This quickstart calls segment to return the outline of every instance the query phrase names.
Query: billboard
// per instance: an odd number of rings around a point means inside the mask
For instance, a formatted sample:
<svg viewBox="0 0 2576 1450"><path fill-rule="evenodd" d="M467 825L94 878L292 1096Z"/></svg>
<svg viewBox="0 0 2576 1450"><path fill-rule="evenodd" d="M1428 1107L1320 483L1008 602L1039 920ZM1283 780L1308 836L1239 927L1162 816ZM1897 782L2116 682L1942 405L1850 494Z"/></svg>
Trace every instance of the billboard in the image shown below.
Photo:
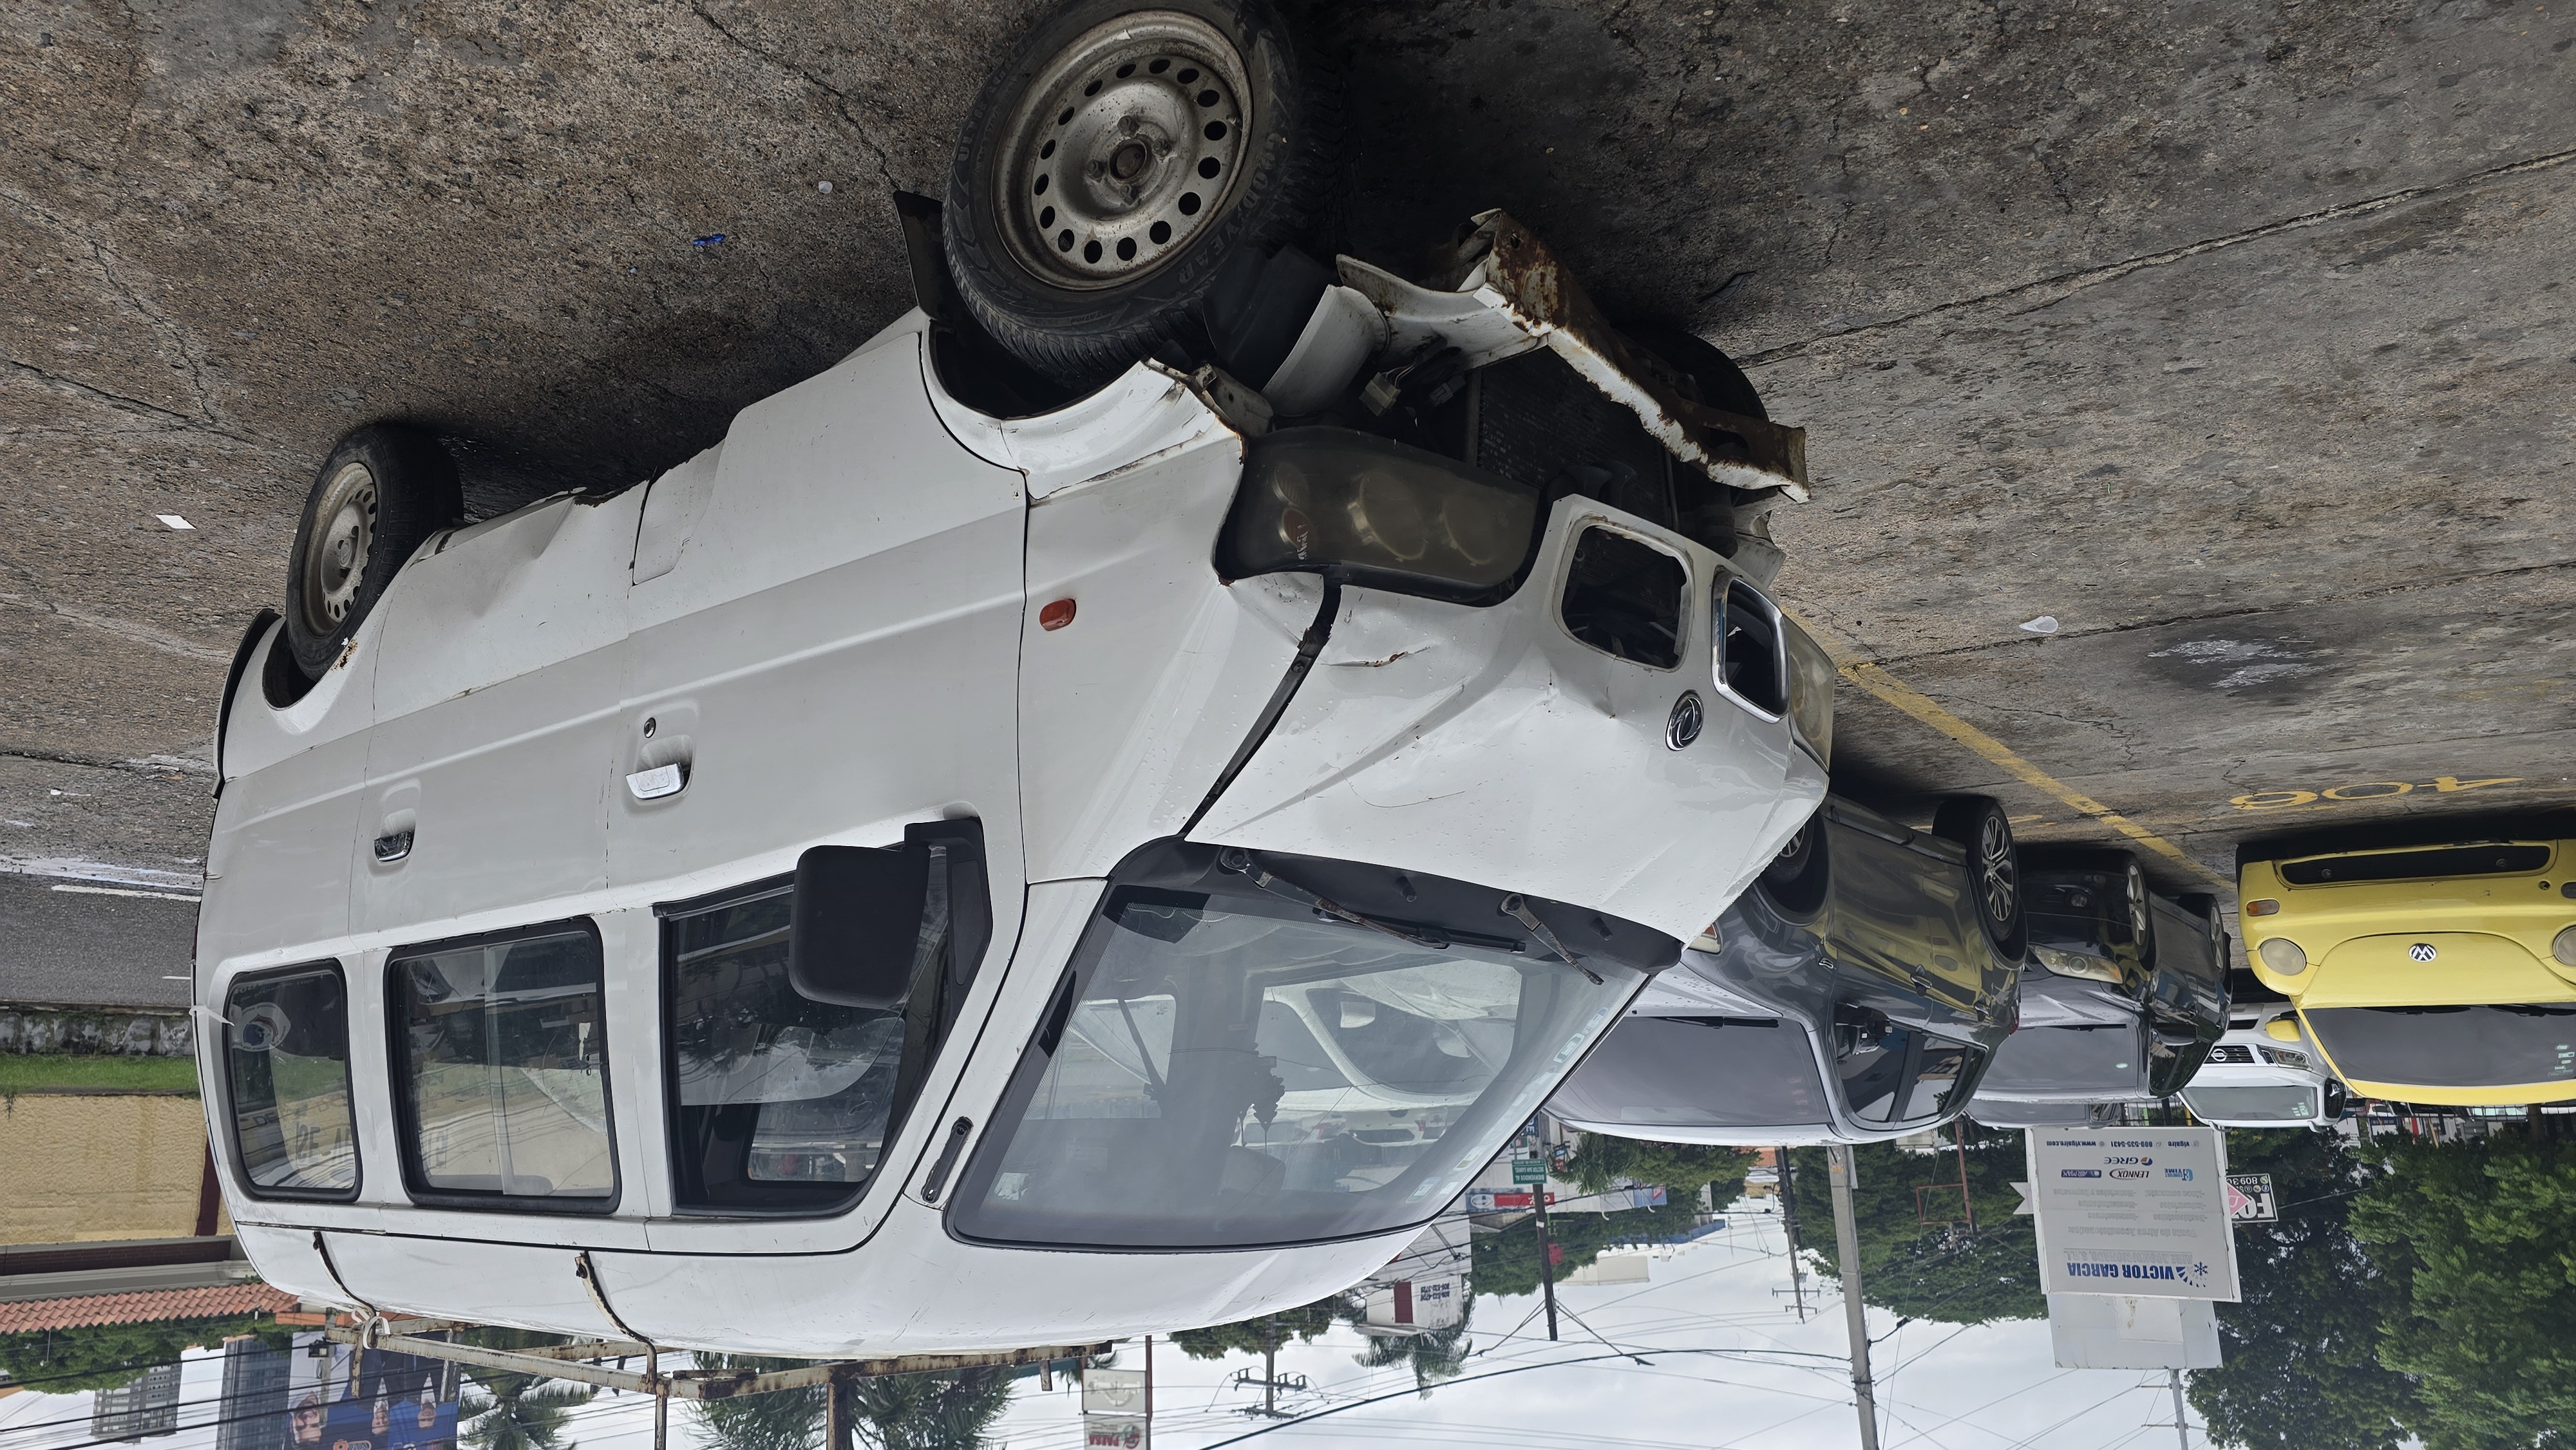
<svg viewBox="0 0 2576 1450"><path fill-rule="evenodd" d="M455 1367L446 1362L328 1342L318 1331L296 1336L289 1378L289 1450L456 1450L459 1378Z"/></svg>
<svg viewBox="0 0 2576 1450"><path fill-rule="evenodd" d="M2082 1294L2235 1301L2241 1298L2228 1204L2224 1152L2218 1130L2209 1128L2127 1127L2093 1130L2027 1129L2030 1207L2035 1212L2043 1290L2050 1295Z"/></svg>

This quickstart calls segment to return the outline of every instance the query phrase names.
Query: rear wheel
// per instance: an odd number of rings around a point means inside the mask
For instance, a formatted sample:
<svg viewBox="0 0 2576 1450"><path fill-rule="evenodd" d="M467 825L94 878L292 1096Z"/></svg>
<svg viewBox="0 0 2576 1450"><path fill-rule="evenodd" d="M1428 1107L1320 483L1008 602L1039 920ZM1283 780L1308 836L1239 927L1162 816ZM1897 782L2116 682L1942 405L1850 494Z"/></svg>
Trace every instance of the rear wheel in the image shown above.
<svg viewBox="0 0 2576 1450"><path fill-rule="evenodd" d="M1970 891L1981 927L1998 955L2017 965L2022 961L2027 946L2027 930L2015 848L2010 826L2000 803L1981 795L1945 799L1936 810L1932 833L1966 847Z"/></svg>
<svg viewBox="0 0 2576 1450"><path fill-rule="evenodd" d="M1340 137L1339 94L1329 77L1301 62L1267 0L1077 0L1041 22L986 82L969 114L951 172L942 220L945 250L961 296L983 327L1018 358L1067 384L1096 383L1157 352L1212 360L1259 389L1294 345L1331 275L1294 246L1308 235L1326 196Z"/></svg>
<svg viewBox="0 0 2576 1450"><path fill-rule="evenodd" d="M400 568L429 536L462 517L461 492L454 464L433 436L392 423L358 428L341 439L321 466L302 512L290 562L285 614L287 643L297 667L308 680L317 680L330 668Z"/></svg>

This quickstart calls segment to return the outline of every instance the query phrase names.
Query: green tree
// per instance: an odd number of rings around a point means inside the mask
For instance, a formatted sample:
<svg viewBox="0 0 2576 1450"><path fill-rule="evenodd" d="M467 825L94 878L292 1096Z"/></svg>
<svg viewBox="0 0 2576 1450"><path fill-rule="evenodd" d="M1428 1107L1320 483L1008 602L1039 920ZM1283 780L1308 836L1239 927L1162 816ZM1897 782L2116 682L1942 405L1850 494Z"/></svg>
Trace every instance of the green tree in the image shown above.
<svg viewBox="0 0 2576 1450"><path fill-rule="evenodd" d="M2396 1450L2419 1415L2412 1381L2380 1363L2380 1327L2405 1313L2400 1286L2376 1271L2348 1227L2353 1194L2372 1183L2376 1171L2332 1133L2305 1130L2231 1131L2227 1138L2232 1171L2270 1173L2281 1212L2279 1221L2235 1226L2243 1299L2216 1306L2223 1353L2221 1367L2190 1374L2190 1396L2217 1443L2267 1450Z"/></svg>
<svg viewBox="0 0 2576 1450"><path fill-rule="evenodd" d="M0 1374L51 1394L117 1388L137 1380L153 1365L174 1362L189 1348L219 1345L225 1338L256 1332L276 1348L286 1348L289 1336L264 1315L33 1331L0 1336Z"/></svg>
<svg viewBox="0 0 2576 1450"><path fill-rule="evenodd" d="M828 1388L819 1386L695 1402L690 1410L710 1439L724 1450L817 1450L826 1432L829 1410ZM803 1362L742 1355L700 1354L694 1360L701 1368L745 1370L762 1373L800 1367Z"/></svg>
<svg viewBox="0 0 2576 1450"><path fill-rule="evenodd" d="M2416 1378L2421 1410L2412 1427L2429 1450L2499 1450L2503 1447L2563 1447L2576 1443L2576 1144L2537 1141L2523 1134L2503 1134L2478 1141L2385 1146L2374 1153L2384 1172L2351 1206L2350 1227L2402 1300L2380 1331L2381 1363Z"/></svg>
<svg viewBox="0 0 2576 1450"><path fill-rule="evenodd" d="M1632 1209L1606 1213L1572 1212L1550 1214L1550 1235L1556 1251L1555 1274L1558 1280L1593 1263L1607 1248L1667 1238L1689 1223L1689 1217L1668 1210ZM1473 1241L1473 1292L1508 1296L1538 1293L1541 1287L1538 1239L1533 1215L1498 1233L1476 1235Z"/></svg>
<svg viewBox="0 0 2576 1450"><path fill-rule="evenodd" d="M1354 1357L1354 1362L1368 1369L1410 1364L1421 1396L1427 1399L1435 1385L1460 1374L1474 1346L1468 1335L1473 1306L1473 1293L1463 1295L1459 1323L1447 1328L1400 1336L1371 1335L1362 1353Z"/></svg>
<svg viewBox="0 0 2576 1450"><path fill-rule="evenodd" d="M987 1443L985 1432L1008 1404L1012 1391L1009 1374L992 1368L859 1378L844 1382L853 1437L876 1450L975 1450ZM721 1450L839 1450L823 1445L829 1422L829 1389L816 1386L746 1395L697 1404L694 1414ZM802 1367L810 1361L706 1353L696 1358L701 1367L766 1373Z"/></svg>
<svg viewBox="0 0 2576 1450"><path fill-rule="evenodd" d="M1012 1396L1012 1381L1007 1372L992 1367L958 1371L871 1377L850 1382L848 1390L855 1431L862 1442L879 1450L978 1450L989 1443L987 1431L1008 1405Z"/></svg>
<svg viewBox="0 0 2576 1450"><path fill-rule="evenodd" d="M597 1387L508 1371L473 1370L473 1387L459 1399L459 1439L476 1450L572 1450L576 1443L563 1438L572 1410L596 1397ZM493 1349L524 1349L563 1342L561 1336L497 1328L476 1331L466 1336L469 1341Z"/></svg>
<svg viewBox="0 0 2576 1450"><path fill-rule="evenodd" d="M1275 1351L1293 1340L1313 1341L1345 1316L1343 1296L1333 1295L1302 1306L1234 1323L1177 1332L1170 1337L1185 1356L1197 1359L1220 1359L1231 1353L1261 1354Z"/></svg>
<svg viewBox="0 0 2576 1450"><path fill-rule="evenodd" d="M1669 1206L1689 1211L1704 1187L1709 1190L1711 1202L1722 1208L1739 1196L1756 1155L1738 1148L1656 1142L1605 1134L1584 1134L1568 1171L1571 1181L1588 1195L1609 1191L1617 1179L1666 1188Z"/></svg>
<svg viewBox="0 0 2576 1450"><path fill-rule="evenodd" d="M2039 1285L2035 1232L2030 1219L2012 1214L2020 1198L2010 1185L2025 1175L2026 1164L2019 1133L1991 1133L1971 1126L1965 1155L1968 1201L1960 1196L1961 1156L1954 1150L1928 1155L1907 1153L1888 1143L1856 1146L1857 1182L1853 1193L1866 1299L1907 1318L1962 1324L2046 1317L2046 1302ZM1841 1278L1824 1148L1792 1150L1799 1243L1829 1277ZM1968 1208L1974 1208L1974 1229L1965 1224Z"/></svg>

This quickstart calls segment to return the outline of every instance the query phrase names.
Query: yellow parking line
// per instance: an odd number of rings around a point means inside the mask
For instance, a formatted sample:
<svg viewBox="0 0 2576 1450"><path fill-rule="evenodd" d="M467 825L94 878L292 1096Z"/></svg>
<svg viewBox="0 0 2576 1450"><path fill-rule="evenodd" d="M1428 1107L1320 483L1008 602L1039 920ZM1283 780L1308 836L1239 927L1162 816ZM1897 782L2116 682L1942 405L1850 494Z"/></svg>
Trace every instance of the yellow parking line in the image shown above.
<svg viewBox="0 0 2576 1450"><path fill-rule="evenodd" d="M1855 685L1954 740L2022 782L2053 797L2079 813L2103 823L2146 848L2173 861L2221 888L2233 889L2234 883L2183 851L2180 847L2043 771L1996 738L1956 716L1925 695L1893 677L1876 663L1862 658L1834 634L1792 614L1793 619L1834 653L1840 674Z"/></svg>

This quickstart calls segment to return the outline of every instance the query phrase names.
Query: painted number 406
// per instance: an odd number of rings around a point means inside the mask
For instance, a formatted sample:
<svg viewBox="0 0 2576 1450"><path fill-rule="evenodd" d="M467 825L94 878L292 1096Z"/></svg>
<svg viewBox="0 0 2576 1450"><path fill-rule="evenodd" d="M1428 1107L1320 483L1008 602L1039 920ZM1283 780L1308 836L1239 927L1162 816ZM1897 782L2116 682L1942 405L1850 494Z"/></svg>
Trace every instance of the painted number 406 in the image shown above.
<svg viewBox="0 0 2576 1450"><path fill-rule="evenodd" d="M2382 781L2353 783L2319 791L2283 790L2257 792L2231 797L2231 805L2240 810L2255 811L2275 810L2312 804L2320 800L2354 802L2403 796L2423 787L2445 794L2492 786L2519 783L2522 778L2501 778L2465 780L2452 776L2440 776L2421 787L2409 782Z"/></svg>

